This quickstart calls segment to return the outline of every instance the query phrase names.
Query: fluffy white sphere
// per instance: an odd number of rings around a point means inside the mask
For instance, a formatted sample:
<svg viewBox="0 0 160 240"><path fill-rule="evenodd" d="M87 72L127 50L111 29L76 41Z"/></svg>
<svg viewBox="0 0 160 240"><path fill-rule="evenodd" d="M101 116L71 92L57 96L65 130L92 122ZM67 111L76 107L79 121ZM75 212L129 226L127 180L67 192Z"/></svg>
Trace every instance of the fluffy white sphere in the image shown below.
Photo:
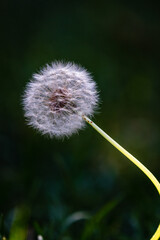
<svg viewBox="0 0 160 240"><path fill-rule="evenodd" d="M84 121L81 116L84 115L91 116L97 106L98 100L98 96L95 83L89 73L83 68L75 64L71 63L66 63L56 62L48 65L44 68L38 73L33 75L31 81L27 84L25 92L23 96L23 104L25 112L25 116L28 121L28 124L39 130L43 134L47 134L51 136L51 137L56 136L57 137L68 136L80 129L85 125Z"/></svg>

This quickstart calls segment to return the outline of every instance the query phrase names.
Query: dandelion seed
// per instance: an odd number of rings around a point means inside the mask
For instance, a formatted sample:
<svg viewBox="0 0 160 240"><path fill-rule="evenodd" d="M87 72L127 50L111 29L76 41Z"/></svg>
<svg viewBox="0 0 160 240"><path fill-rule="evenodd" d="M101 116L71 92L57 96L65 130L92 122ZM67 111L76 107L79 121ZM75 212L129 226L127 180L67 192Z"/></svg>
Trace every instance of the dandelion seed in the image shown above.
<svg viewBox="0 0 160 240"><path fill-rule="evenodd" d="M91 116L96 108L98 101L98 96L95 83L92 79L91 75L83 68L75 64L69 63L65 63L57 62L50 65L48 65L37 74L34 74L31 80L28 84L26 88L25 93L23 97L23 104L25 112L25 116L28 121L28 124L39 130L43 134L47 134L52 137L54 136L59 137L68 136L76 132L84 126L84 121L81 116L84 115Z"/></svg>

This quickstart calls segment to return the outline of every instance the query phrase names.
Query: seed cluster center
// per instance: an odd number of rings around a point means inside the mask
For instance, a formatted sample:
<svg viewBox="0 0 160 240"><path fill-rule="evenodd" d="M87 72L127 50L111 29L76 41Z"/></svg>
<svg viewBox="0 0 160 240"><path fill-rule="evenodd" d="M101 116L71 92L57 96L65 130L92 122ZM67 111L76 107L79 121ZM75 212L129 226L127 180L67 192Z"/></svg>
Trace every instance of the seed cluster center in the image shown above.
<svg viewBox="0 0 160 240"><path fill-rule="evenodd" d="M58 112L65 109L65 108L68 109L70 105L70 108L72 104L71 103L71 97L67 89L63 88L63 89L61 88L56 90L51 94L51 95L49 99L49 105L50 109L54 112Z"/></svg>

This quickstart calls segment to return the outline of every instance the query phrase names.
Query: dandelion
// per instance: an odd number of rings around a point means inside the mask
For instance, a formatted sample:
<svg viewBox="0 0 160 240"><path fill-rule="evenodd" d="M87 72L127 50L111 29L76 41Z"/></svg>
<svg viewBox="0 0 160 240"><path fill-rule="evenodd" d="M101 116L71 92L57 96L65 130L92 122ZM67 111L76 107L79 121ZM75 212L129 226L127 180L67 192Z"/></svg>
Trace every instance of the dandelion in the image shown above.
<svg viewBox="0 0 160 240"><path fill-rule="evenodd" d="M65 63L58 62L48 65L37 74L34 74L31 80L27 85L25 93L23 97L23 103L25 112L25 116L28 121L29 125L30 125L37 129L43 134L47 134L52 137L54 136L59 137L68 136L85 126L84 125L84 121L82 118L82 114L84 115L91 116L96 108L98 101L98 96L95 83L92 79L91 75L83 68L75 64L69 63Z"/></svg>
<svg viewBox="0 0 160 240"><path fill-rule="evenodd" d="M93 122L89 117L93 115L98 103L98 94L96 89L96 85L89 73L84 69L75 64L67 63L59 63L61 62L48 65L37 74L34 74L29 84L27 85L25 93L23 97L23 103L26 117L30 125L39 130L44 134L48 134L52 137L53 136L59 137L68 136L80 129L84 126L84 122L88 123L99 133L116 148L139 168L152 182L160 194L160 184L153 174L137 159L127 151L114 140ZM160 237L160 224L157 230L151 239L152 240L158 240Z"/></svg>

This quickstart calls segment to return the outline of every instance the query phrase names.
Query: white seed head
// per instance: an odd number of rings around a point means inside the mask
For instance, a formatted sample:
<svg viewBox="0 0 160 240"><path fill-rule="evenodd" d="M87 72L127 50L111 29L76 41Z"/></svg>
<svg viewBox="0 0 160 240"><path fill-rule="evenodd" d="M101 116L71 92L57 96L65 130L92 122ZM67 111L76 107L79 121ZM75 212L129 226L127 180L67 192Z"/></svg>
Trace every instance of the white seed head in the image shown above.
<svg viewBox="0 0 160 240"><path fill-rule="evenodd" d="M97 106L98 100L98 96L95 83L89 73L83 68L75 64L71 63L66 63L56 62L45 67L38 73L33 75L32 79L27 85L25 92L23 96L23 104L25 112L25 116L28 121L28 124L39 130L43 134L47 134L51 136L61 137L70 135L83 127L85 123L82 117L83 114L88 116L92 115Z"/></svg>

